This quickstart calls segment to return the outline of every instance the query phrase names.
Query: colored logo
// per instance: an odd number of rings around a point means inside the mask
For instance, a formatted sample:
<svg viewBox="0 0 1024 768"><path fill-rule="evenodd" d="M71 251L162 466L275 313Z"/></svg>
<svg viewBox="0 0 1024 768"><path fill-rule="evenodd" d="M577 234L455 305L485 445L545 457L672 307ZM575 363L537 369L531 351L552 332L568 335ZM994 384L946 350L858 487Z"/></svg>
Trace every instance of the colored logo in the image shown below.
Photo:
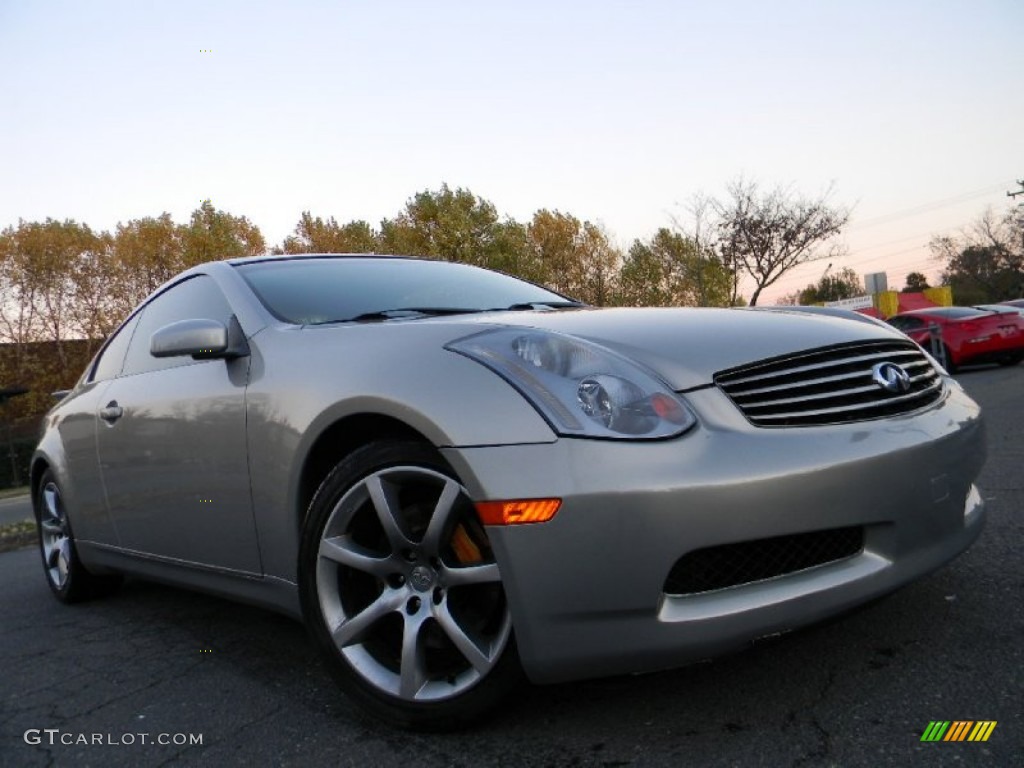
<svg viewBox="0 0 1024 768"><path fill-rule="evenodd" d="M996 721L930 721L921 738L922 742L951 741L959 742L966 741L987 742L998 722Z"/></svg>
<svg viewBox="0 0 1024 768"><path fill-rule="evenodd" d="M909 374L901 367L891 362L885 362L875 365L872 369L872 381L886 391L894 394L905 393L910 389L911 381Z"/></svg>

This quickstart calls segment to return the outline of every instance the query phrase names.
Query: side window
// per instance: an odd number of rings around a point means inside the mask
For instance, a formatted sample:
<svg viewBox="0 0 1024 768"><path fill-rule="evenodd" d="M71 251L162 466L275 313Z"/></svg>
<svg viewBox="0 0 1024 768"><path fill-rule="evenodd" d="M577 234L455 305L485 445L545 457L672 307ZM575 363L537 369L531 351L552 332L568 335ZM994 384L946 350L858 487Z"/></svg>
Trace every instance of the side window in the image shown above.
<svg viewBox="0 0 1024 768"><path fill-rule="evenodd" d="M89 380L94 381L111 379L119 375L122 369L126 352L139 318L138 313L132 319L122 326L107 343L99 355L93 368Z"/></svg>
<svg viewBox="0 0 1024 768"><path fill-rule="evenodd" d="M128 350L121 375L129 375L197 363L190 356L155 358L150 353L151 337L159 329L169 324L185 319L212 319L227 324L232 314L230 306L212 278L200 275L177 284L158 296L143 308Z"/></svg>

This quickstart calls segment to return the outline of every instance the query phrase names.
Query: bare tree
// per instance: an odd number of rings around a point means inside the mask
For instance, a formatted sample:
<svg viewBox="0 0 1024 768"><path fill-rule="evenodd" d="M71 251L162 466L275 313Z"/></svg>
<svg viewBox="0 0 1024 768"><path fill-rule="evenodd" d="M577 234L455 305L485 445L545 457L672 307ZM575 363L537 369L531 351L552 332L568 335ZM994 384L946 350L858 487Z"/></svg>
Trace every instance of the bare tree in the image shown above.
<svg viewBox="0 0 1024 768"><path fill-rule="evenodd" d="M749 303L754 306L763 290L776 282L786 273L801 264L826 257L835 258L842 252L837 244L825 247L829 240L838 235L849 219L849 209L829 205L832 188L817 198L800 198L788 187L778 187L763 193L756 182L740 178L728 185L728 200L711 202L717 218L717 250L724 264L731 265L737 275L742 270L754 280L755 288Z"/></svg>

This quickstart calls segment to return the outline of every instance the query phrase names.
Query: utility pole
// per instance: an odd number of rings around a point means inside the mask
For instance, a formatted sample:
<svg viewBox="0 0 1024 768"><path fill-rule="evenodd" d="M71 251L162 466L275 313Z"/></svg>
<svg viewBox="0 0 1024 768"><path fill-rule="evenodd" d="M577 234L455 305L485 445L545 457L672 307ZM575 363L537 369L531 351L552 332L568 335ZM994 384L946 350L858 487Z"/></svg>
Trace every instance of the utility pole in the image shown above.
<svg viewBox="0 0 1024 768"><path fill-rule="evenodd" d="M1014 191L1007 191L1006 194L1009 197L1014 198L1019 195L1024 194L1024 180L1017 180L1016 183L1021 189Z"/></svg>

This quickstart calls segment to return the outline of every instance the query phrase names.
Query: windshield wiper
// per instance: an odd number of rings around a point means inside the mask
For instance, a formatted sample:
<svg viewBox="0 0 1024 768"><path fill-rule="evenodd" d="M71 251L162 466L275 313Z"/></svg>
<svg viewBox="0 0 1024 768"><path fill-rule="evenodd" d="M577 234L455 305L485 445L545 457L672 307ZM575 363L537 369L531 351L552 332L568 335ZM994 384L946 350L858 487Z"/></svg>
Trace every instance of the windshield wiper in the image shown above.
<svg viewBox="0 0 1024 768"><path fill-rule="evenodd" d="M513 304L506 307L493 309L488 311L527 311L538 310L542 311L547 310L575 308L582 308L588 306L581 302L570 300L564 301L554 301L526 302Z"/></svg>
<svg viewBox="0 0 1024 768"><path fill-rule="evenodd" d="M549 311L558 309L579 308L588 306L580 302L568 300L564 301L534 302L516 303L505 307L483 308L449 307L407 307L365 312L352 317L314 322L308 325L321 325L354 322L368 322L407 318L441 316L506 311Z"/></svg>
<svg viewBox="0 0 1024 768"><path fill-rule="evenodd" d="M484 311L475 308L436 307L410 307L406 308L398 308L361 313L355 316L338 320L325 321L325 323L359 322L370 321L379 321L409 317L441 316L474 313Z"/></svg>

